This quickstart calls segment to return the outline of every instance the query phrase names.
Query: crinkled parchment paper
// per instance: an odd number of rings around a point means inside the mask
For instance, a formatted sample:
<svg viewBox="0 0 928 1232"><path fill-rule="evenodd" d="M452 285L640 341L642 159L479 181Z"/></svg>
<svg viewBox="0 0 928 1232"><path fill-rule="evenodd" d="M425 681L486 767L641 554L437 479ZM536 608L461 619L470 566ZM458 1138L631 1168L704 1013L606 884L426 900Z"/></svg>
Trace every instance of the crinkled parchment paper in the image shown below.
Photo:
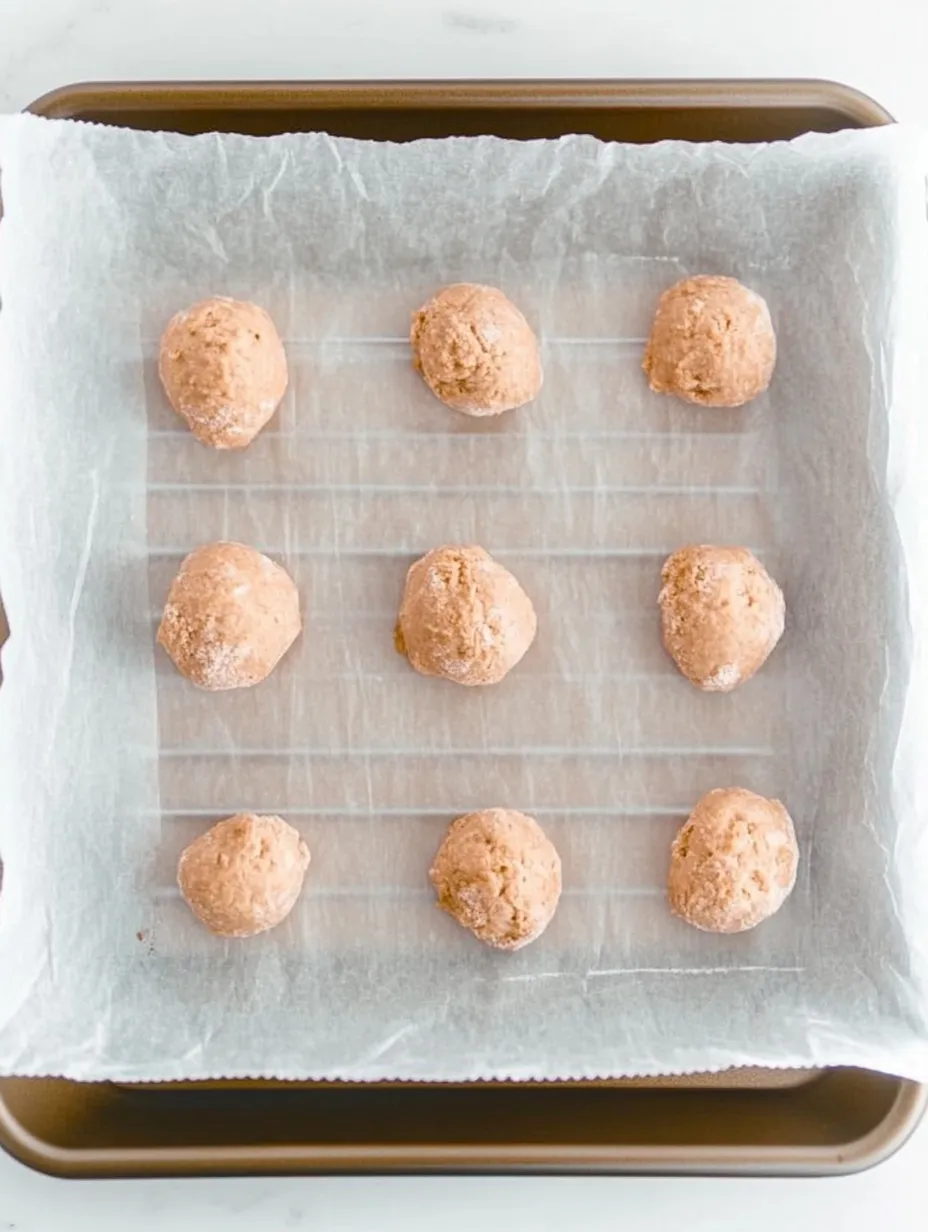
<svg viewBox="0 0 928 1232"><path fill-rule="evenodd" d="M925 376L928 274L923 142L904 128L810 138L769 146L607 146L587 137L523 144L484 139L374 145L307 134L268 139L135 133L17 116L0 123L0 417L0 583L10 625L0 696L0 1071L133 1080L250 1075L449 1079L643 1074L739 1065L859 1064L928 1078L926 713ZM153 641L158 612L177 563L194 545L218 537L243 539L285 562L302 590L306 632L274 676L255 689L209 696L182 681ZM416 676L393 650L392 625L409 561L440 542L480 542L514 570L539 608L539 639L520 667L495 689L465 690ZM201 447L167 408L154 374L158 335L174 310L216 292L254 300L270 309L288 346L292 385L279 415L248 452L226 456ZM803 857L795 894L777 918L741 937L703 935L671 917L662 893L671 836L702 791L731 783L783 798L797 822ZM660 649L655 605L662 555L691 541L745 543L759 552L787 593L788 632L762 674L732 696L701 695L678 676ZM771 391L743 411L702 411L649 393L638 364L657 294L682 274L732 273L768 298L779 337L779 362ZM533 812L562 851L566 887L558 915L540 942L513 955L489 952L434 908L426 869L450 819L489 804ZM546 384L537 404L489 423L443 409L412 371L405 339L411 310L449 280L498 283L523 307L543 338ZM178 899L173 872L180 848L217 818L242 808L281 813L304 833L315 855L303 897L284 927L242 944L210 937Z"/></svg>

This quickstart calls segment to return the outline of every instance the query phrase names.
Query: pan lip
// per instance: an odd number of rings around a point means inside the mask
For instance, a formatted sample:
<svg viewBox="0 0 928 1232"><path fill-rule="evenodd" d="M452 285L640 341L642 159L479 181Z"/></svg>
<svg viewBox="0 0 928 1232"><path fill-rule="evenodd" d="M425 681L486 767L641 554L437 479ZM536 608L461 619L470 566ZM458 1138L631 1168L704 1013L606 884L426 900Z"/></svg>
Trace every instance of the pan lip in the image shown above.
<svg viewBox="0 0 928 1232"><path fill-rule="evenodd" d="M516 109L589 107L638 109L705 108L739 109L748 105L763 109L827 107L844 114L849 121L865 128L893 123L893 117L882 105L858 89L827 78L771 78L535 79L485 79L437 80L407 79L308 81L291 80L271 81L82 81L52 89L30 103L25 111L52 118L68 118L90 105L116 108L130 99L138 109L162 107L167 102L193 110L221 105L264 110L305 101L317 107L334 109L347 105L371 107L402 103L404 107L428 109L439 100L450 106L479 109L493 107Z"/></svg>
<svg viewBox="0 0 928 1232"><path fill-rule="evenodd" d="M217 1175L380 1174L388 1173L618 1175L676 1175L816 1177L846 1175L863 1171L885 1161L902 1147L917 1127L928 1105L928 1086L901 1079L890 1110L879 1124L858 1140L828 1147L634 1146L619 1147L557 1144L415 1145L289 1145L156 1148L60 1148L45 1143L15 1122L0 1094L0 1145L21 1163L47 1175L68 1178Z"/></svg>

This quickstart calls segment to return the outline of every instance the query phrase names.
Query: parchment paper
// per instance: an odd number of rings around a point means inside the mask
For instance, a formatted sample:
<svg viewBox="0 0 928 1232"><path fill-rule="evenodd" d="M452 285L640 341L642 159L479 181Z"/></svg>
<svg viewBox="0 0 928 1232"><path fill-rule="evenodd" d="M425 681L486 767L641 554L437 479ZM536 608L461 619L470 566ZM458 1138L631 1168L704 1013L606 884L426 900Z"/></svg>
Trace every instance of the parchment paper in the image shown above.
<svg viewBox="0 0 928 1232"><path fill-rule="evenodd" d="M226 1076L453 1079L648 1074L729 1066L857 1064L928 1078L926 713L925 376L928 274L923 140L901 128L762 146L607 146L587 137L522 144L483 139L376 145L305 134L271 139L147 134L17 117L0 122L0 417L0 585L11 629L0 696L0 1071L84 1078L163 1079ZM158 614L179 559L195 545L219 537L242 539L282 560L300 585L307 629L274 676L255 689L210 696L183 682L153 642ZM496 689L466 690L416 676L392 648L392 628L407 564L440 542L480 542L517 573L539 609L539 638L524 662ZM221 455L198 445L166 406L154 374L158 335L174 310L216 292L254 300L270 309L287 344L292 384L277 419L245 454ZM803 855L796 892L777 918L741 937L707 936L671 917L662 892L671 837L703 791L731 783L783 798L796 822ZM785 588L789 615L785 640L756 680L730 696L701 695L678 676L660 648L655 604L663 555L691 541L751 545ZM743 411L701 411L649 393L638 365L657 294L684 273L732 273L768 298L780 353L772 390ZM426 870L448 822L463 811L493 804L533 812L562 852L565 885L561 908L541 941L513 955L490 952L434 908ZM547 379L536 404L495 421L473 421L442 408L412 371L406 341L410 311L453 279L502 285L541 334ZM243 808L283 814L307 837L314 859L303 896L285 926L245 943L217 940L198 926L173 887L178 851L214 820Z"/></svg>

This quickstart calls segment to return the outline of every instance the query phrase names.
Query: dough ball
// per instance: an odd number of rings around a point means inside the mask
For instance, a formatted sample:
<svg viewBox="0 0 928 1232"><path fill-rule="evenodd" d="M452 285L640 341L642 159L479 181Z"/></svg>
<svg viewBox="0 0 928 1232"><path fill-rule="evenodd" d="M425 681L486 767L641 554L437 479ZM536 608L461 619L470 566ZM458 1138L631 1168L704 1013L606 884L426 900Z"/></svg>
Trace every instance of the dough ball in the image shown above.
<svg viewBox="0 0 928 1232"><path fill-rule="evenodd" d="M659 600L664 645L683 675L702 690L727 693L754 675L772 652L784 631L785 607L782 591L746 547L684 546L664 562Z"/></svg>
<svg viewBox="0 0 928 1232"><path fill-rule="evenodd" d="M514 951L541 935L555 913L561 891L561 861L555 848L534 819L516 810L490 809L463 815L452 823L435 858L429 874L438 896L439 906L490 946Z"/></svg>
<svg viewBox="0 0 928 1232"><path fill-rule="evenodd" d="M768 388L772 377L776 354L776 339L765 299L731 277L701 276L682 280L664 292L659 301L642 364L652 391L673 394L691 403L714 407L735 407L743 405Z"/></svg>
<svg viewBox="0 0 928 1232"><path fill-rule="evenodd" d="M274 414L285 393L288 380L286 356L273 321L264 309L251 303L216 296L200 302L172 317L162 336L159 355L159 375L171 405L201 442L219 449L240 449L248 445Z"/></svg>
<svg viewBox="0 0 928 1232"><path fill-rule="evenodd" d="M496 684L521 660L535 637L537 622L533 605L513 575L478 546L445 546L434 549L412 565L408 572L396 630L397 648L407 656L413 668L424 675L437 676L468 686Z"/></svg>
<svg viewBox="0 0 928 1232"><path fill-rule="evenodd" d="M741 788L727 788L712 790L700 800L672 844L668 889L672 910L695 927L712 932L729 933L751 929L779 910L794 886L799 855L793 823L783 804Z"/></svg>
<svg viewBox="0 0 928 1232"><path fill-rule="evenodd" d="M288 574L277 564L251 547L231 542L217 542L198 548L184 560L170 590L157 637L181 673L197 685L208 690L225 690L258 684L269 675L301 630L298 591Z"/></svg>
<svg viewBox="0 0 928 1232"><path fill-rule="evenodd" d="M178 884L190 908L206 927L215 933L232 937L247 937L275 927L289 914L299 896L311 854L297 831L279 817L241 813L217 823L182 852L178 866Z"/></svg>
<svg viewBox="0 0 928 1232"><path fill-rule="evenodd" d="M543 381L538 341L519 309L498 289L490 286L461 283L445 287L414 314L410 338L414 364L434 394L448 406L474 416L490 416L519 407L537 397Z"/></svg>

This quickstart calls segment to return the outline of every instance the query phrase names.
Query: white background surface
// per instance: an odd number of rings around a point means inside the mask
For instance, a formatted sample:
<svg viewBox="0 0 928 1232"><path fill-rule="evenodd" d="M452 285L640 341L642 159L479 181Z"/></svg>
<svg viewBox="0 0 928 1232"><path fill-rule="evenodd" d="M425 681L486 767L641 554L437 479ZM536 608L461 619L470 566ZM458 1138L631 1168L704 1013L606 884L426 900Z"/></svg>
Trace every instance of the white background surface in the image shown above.
<svg viewBox="0 0 928 1232"><path fill-rule="evenodd" d="M838 79L871 94L899 119L928 125L928 4L923 0L560 0L172 0L0 0L0 110L18 109L48 89L80 79L745 76L812 76ZM439 1227L446 1232L530 1227L534 1229L681 1228L697 1232L727 1223L734 1230L872 1229L876 1224L901 1232L924 1228L928 1212L928 1121L893 1159L864 1175L825 1181L530 1178L316 1178L68 1183L41 1177L0 1155L0 1232L194 1229L200 1232L296 1228L374 1232Z"/></svg>

